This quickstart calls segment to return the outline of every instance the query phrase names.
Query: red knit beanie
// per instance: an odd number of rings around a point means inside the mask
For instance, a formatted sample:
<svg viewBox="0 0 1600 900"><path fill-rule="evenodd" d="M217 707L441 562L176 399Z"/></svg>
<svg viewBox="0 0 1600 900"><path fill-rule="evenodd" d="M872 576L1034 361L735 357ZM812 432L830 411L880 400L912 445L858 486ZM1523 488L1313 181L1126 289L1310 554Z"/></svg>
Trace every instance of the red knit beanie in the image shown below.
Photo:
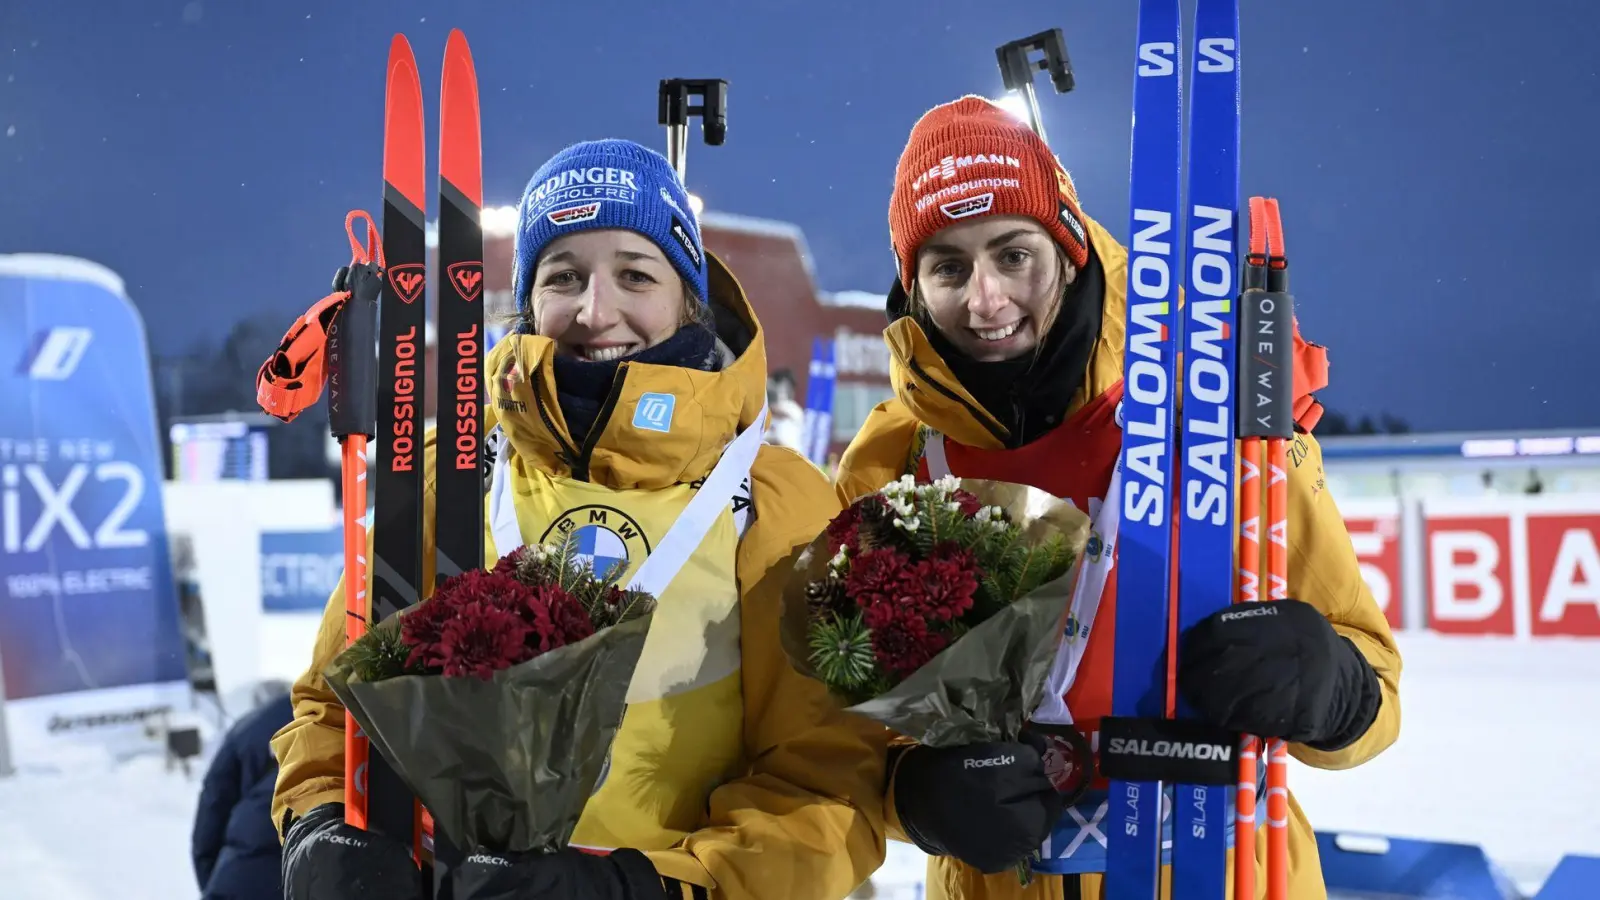
<svg viewBox="0 0 1600 900"><path fill-rule="evenodd" d="M987 99L971 94L929 110L914 126L898 162L889 214L891 241L899 263L902 286L909 292L915 279L917 250L930 236L960 219L992 215L1024 215L1039 222L1080 270L1088 261L1087 235L1073 182L1045 143L1025 123Z"/></svg>

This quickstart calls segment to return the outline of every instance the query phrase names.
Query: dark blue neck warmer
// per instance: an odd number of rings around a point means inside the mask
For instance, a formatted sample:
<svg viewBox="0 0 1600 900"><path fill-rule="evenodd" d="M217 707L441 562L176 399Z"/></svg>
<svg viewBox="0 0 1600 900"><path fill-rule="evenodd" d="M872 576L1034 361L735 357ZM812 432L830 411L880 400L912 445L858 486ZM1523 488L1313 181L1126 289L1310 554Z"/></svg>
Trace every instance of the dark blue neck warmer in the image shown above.
<svg viewBox="0 0 1600 900"><path fill-rule="evenodd" d="M573 439L581 444L585 442L616 377L620 362L633 362L669 366L678 366L706 371L718 371L721 362L713 332L696 322L682 326L671 338L623 359L601 362L588 361L577 357L560 355L553 359L559 406Z"/></svg>

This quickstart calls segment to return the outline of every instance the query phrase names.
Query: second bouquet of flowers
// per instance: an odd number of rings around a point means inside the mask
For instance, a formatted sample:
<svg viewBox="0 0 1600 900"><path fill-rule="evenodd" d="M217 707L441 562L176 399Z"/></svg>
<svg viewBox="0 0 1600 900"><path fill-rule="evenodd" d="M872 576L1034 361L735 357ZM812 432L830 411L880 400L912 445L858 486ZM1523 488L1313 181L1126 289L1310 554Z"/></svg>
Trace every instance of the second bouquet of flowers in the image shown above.
<svg viewBox="0 0 1600 900"><path fill-rule="evenodd" d="M1042 698L1057 651L1067 631L1076 565L1089 539L1089 518L1070 504L1027 485L949 477L920 486L909 475L853 502L801 555L785 598L783 643L797 668L823 682L856 713L876 720L900 734L931 746L1015 740Z"/></svg>
<svg viewBox="0 0 1600 900"><path fill-rule="evenodd" d="M325 674L330 686L371 743L427 808L434 823L457 847L512 852L555 850L566 845L602 774L626 708L625 697L655 610L655 597L617 584L623 566L599 576L578 555L573 537L556 544L524 546L501 558L492 570L471 570L443 581L427 599L378 624L334 659Z"/></svg>

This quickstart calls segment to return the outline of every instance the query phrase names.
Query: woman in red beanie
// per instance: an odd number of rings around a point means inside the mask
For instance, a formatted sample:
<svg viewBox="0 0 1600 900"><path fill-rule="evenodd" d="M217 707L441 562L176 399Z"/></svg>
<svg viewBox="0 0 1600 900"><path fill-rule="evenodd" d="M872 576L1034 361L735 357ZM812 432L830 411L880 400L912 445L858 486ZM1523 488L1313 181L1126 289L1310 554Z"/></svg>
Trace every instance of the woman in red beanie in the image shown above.
<svg viewBox="0 0 1600 900"><path fill-rule="evenodd" d="M1120 451L1127 252L1104 228L1081 212L1072 180L1038 135L995 104L972 95L932 109L914 126L897 167L888 220L900 273L887 299L894 398L876 407L844 454L836 481L846 503L908 473L927 481L945 475L1025 482L1070 500L1088 513L1108 545L1115 525L1099 513ZM1324 769L1352 768L1377 755L1398 736L1400 657L1382 612L1364 583L1343 520L1324 484L1319 446L1304 425L1297 427L1289 476L1290 596L1278 615L1206 619L1181 637L1179 688L1200 713L1228 729L1287 740L1294 758ZM1099 898L1104 867L1104 841L1066 815L1033 743L935 749L902 742L895 749L886 799L892 835L931 854L926 895L932 900ZM1097 722L1109 712L1116 580L1109 553L1097 619L1063 700L1072 723L1095 746ZM1301 900L1326 897L1311 826L1290 797L1291 898ZM1053 834L1055 845L1078 837L1074 875L1038 875L1024 888L1011 868ZM1077 813L1093 822L1107 784L1096 776ZM1258 866L1264 866L1266 830L1258 832ZM1014 760L1006 765L968 766L979 758Z"/></svg>

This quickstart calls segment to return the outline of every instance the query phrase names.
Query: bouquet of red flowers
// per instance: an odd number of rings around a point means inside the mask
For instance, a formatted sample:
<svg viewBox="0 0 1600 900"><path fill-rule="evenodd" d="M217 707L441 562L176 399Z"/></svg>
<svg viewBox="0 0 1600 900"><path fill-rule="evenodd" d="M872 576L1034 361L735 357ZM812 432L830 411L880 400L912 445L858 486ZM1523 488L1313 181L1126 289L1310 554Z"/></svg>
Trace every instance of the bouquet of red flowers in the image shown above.
<svg viewBox="0 0 1600 900"><path fill-rule="evenodd" d="M492 570L471 570L441 582L430 597L375 626L335 658L325 674L332 689L371 742L428 809L436 825L458 848L503 851L553 850L565 846L601 776L626 707L625 697L654 613L654 597L618 586L622 565L602 576L578 557L572 535L557 545L526 545L500 559Z"/></svg>
<svg viewBox="0 0 1600 900"><path fill-rule="evenodd" d="M783 640L792 664L828 686L848 708L922 744L939 747L990 741L1016 741L1040 701L1069 621L1077 564L1089 539L1090 519L1070 504L1027 485L949 477L919 486L909 475L853 502L801 555L785 597ZM1086 750L1048 738L1047 768L1065 766L1060 756L1087 756ZM1017 865L1020 882L1030 882L1029 861Z"/></svg>
<svg viewBox="0 0 1600 900"><path fill-rule="evenodd" d="M856 712L927 745L946 746L985 741L1015 740L1040 700L1068 619L1076 564L1088 540L1089 518L1068 503L1030 486L950 477L919 486L907 476L853 502L801 555L785 601L784 645L796 667L825 683Z"/></svg>

